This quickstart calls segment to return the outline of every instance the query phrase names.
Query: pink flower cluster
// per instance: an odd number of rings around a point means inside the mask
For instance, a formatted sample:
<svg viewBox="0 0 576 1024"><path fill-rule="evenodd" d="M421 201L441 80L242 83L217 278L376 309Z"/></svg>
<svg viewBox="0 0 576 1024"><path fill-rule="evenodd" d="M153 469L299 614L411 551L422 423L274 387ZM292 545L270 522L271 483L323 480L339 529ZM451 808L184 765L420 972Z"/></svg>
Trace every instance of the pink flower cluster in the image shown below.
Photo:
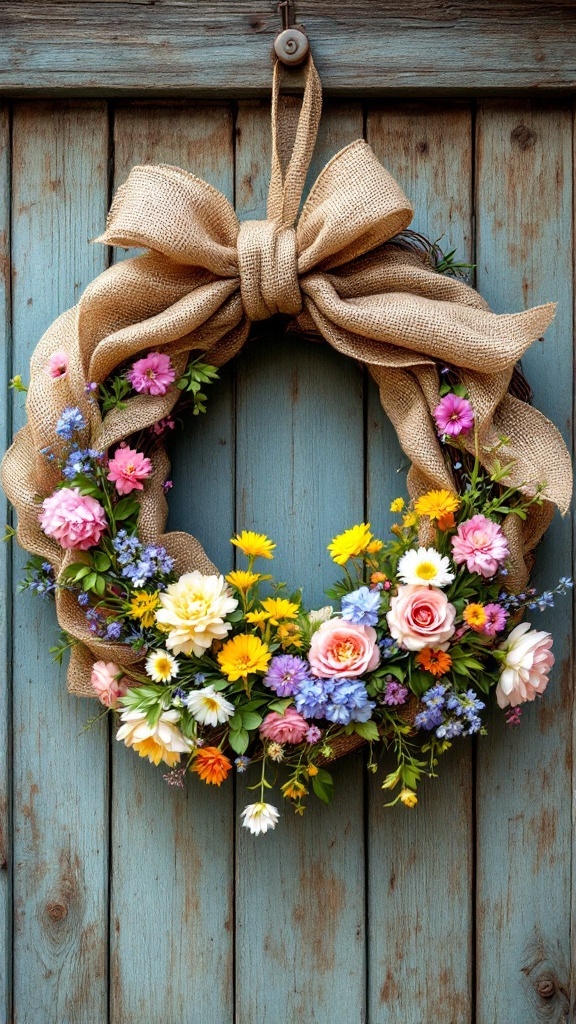
<svg viewBox="0 0 576 1024"><path fill-rule="evenodd" d="M273 742L295 744L301 743L309 730L309 724L294 708L287 708L283 715L273 711L266 715L260 727L260 736Z"/></svg>
<svg viewBox="0 0 576 1024"><path fill-rule="evenodd" d="M532 630L530 623L521 623L513 629L499 649L505 655L504 666L496 690L497 701L501 709L510 706L514 707L526 701L533 701L537 695L543 693L549 681L549 675L555 660L551 651L552 637L548 632Z"/></svg>
<svg viewBox="0 0 576 1024"><path fill-rule="evenodd" d="M377 638L376 631L370 626L361 625L346 621L341 618L334 618L322 623L312 637L308 658L312 674L321 678L354 678L373 670L378 666L380 659L380 652L376 642Z"/></svg>
<svg viewBox="0 0 576 1024"><path fill-rule="evenodd" d="M121 446L116 451L113 458L109 461L107 479L115 484L116 489L120 495L126 495L135 490L143 490L143 481L149 477L152 471L152 462L141 453L126 446Z"/></svg>
<svg viewBox="0 0 576 1024"><path fill-rule="evenodd" d="M175 380L176 374L168 355L157 352L152 352L145 357L136 361L126 375L133 388L138 392L158 396L164 395Z"/></svg>
<svg viewBox="0 0 576 1024"><path fill-rule="evenodd" d="M69 367L69 357L67 353L63 351L55 351L49 358L48 363L46 368L49 375L54 380L66 377Z"/></svg>
<svg viewBox="0 0 576 1024"><path fill-rule="evenodd" d="M39 517L41 527L45 534L57 540L63 548L85 550L97 545L107 527L107 522L104 509L96 499L81 494L79 488L63 488L56 491L42 502L43 510Z"/></svg>
<svg viewBox="0 0 576 1024"><path fill-rule="evenodd" d="M459 525L456 535L452 539L453 557L456 564L466 563L469 572L477 573L486 578L493 576L508 557L510 553L507 540L500 526L483 515L479 514Z"/></svg>

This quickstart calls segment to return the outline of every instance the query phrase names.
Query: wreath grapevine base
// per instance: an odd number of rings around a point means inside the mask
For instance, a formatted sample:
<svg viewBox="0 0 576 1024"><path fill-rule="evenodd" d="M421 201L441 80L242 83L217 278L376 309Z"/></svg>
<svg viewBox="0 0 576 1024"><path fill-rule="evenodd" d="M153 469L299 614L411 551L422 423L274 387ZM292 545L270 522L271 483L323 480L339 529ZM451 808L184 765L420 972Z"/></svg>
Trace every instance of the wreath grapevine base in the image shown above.
<svg viewBox="0 0 576 1024"><path fill-rule="evenodd" d="M61 316L41 339L32 357L26 425L17 435L2 464L3 485L18 514L18 541L31 554L24 586L53 599L64 638L55 655L70 647L69 690L96 697L119 721L117 738L157 765L168 765L167 782L180 787L189 769L206 783L221 786L233 769L245 772L257 799L242 811L243 824L256 834L274 827L280 812L265 798L274 781L300 814L309 791L328 803L334 786L326 765L361 745L369 745L368 767L376 772L379 751L392 749L396 766L382 781L393 802L415 805L417 784L456 738L482 732L482 712L492 691L511 725L518 723L522 704L544 691L553 662L551 637L523 620L524 611L546 607L573 583L566 578L544 595L527 586L531 553L558 507L565 514L572 494L569 456L557 428L520 398L513 385L515 363L551 321L552 304L512 315L496 315L460 277L454 264L407 230L413 210L399 187L362 140L336 155L319 176L294 227L320 118L322 88L310 57L300 115L279 100L279 73L275 68L272 104L273 158L267 220L239 223L231 206L213 187L175 167L135 167L114 200L102 242L146 248L146 254L114 265L91 284L76 307ZM276 546L266 535L242 530L231 541L246 562L223 578L194 538L182 532L165 533L169 464L163 445L174 428L176 411L205 412L205 387L242 347L254 323L279 313L290 318L296 331L319 334L339 351L366 364L411 464L407 497L387 497L398 519L387 542L367 523L352 525L328 545L338 573L325 608L307 611L298 592L287 595L267 571Z"/></svg>

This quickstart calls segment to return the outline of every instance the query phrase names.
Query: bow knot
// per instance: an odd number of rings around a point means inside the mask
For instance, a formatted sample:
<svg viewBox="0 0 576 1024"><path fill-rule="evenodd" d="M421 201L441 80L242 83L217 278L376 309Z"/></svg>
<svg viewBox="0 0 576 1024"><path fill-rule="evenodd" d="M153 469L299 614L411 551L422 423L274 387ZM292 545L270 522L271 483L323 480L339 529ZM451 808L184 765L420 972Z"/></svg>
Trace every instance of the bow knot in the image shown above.
<svg viewBox="0 0 576 1024"><path fill-rule="evenodd" d="M303 306L298 277L296 233L292 227L284 227L271 220L249 220L241 223L237 240L238 265L242 300L246 314L250 321L265 320L277 313L298 314Z"/></svg>

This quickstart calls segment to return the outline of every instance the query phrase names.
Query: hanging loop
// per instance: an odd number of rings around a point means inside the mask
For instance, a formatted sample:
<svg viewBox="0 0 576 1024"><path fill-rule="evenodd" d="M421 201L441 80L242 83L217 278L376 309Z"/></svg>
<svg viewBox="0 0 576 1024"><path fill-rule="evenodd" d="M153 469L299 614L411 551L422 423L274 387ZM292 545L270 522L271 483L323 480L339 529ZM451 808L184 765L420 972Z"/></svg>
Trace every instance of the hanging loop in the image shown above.
<svg viewBox="0 0 576 1024"><path fill-rule="evenodd" d="M291 15L292 9L291 0L282 0L278 6L278 10L281 14L283 29L274 42L274 50L277 57L284 65L294 67L304 62L309 52L309 41L301 27L291 24Z"/></svg>

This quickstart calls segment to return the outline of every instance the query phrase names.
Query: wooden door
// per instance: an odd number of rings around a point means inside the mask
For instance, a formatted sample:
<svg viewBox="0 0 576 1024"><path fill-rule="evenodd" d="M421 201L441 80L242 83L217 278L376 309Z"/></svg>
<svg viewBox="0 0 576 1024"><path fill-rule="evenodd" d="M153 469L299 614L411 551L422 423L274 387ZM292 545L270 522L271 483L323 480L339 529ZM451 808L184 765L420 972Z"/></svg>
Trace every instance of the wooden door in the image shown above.
<svg viewBox="0 0 576 1024"><path fill-rule="evenodd" d="M237 825L246 794L242 780L215 793L191 779L186 793L168 788L158 772L113 740L102 720L82 731L96 707L66 694L64 674L47 653L56 636L53 608L28 595L16 595L23 554L2 545L1 566L7 598L0 611L6 667L0 729L5 755L3 893L6 916L5 1019L23 1024L268 1024L280 1020L293 1024L524 1024L573 1021L570 966L572 817L571 800L572 713L571 614L567 599L537 621L554 632L557 663L546 700L528 708L520 729L510 730L495 714L487 738L463 742L444 759L439 780L425 783L417 810L385 809L380 776L367 775L361 754L336 765L337 798L330 809L312 802L301 820L287 806L277 831L258 840ZM233 566L229 536L242 527L266 532L277 541L276 573L320 603L332 573L325 546L335 533L366 517L380 533L390 525L389 502L404 491L406 463L366 374L327 346L267 334L249 345L210 391L208 414L186 424L174 445L170 525L196 534L222 571ZM476 264L476 285L498 312L554 299L560 304L554 324L524 360L537 405L560 426L568 443L571 435L573 279L573 110L571 100L458 99L447 95L440 100L340 99L327 104L310 179L340 147L363 134L408 194L417 210L413 226ZM245 217L263 217L269 169L269 110L266 101L67 99L8 99L0 112L0 234L7 273L2 294L5 343L0 385L22 372L41 333L107 264L109 253L88 241L101 232L110 196L136 162L177 163L216 185ZM536 581L548 586L570 571L571 524L558 518L539 552ZM0 404L5 439L23 422L22 399Z"/></svg>

